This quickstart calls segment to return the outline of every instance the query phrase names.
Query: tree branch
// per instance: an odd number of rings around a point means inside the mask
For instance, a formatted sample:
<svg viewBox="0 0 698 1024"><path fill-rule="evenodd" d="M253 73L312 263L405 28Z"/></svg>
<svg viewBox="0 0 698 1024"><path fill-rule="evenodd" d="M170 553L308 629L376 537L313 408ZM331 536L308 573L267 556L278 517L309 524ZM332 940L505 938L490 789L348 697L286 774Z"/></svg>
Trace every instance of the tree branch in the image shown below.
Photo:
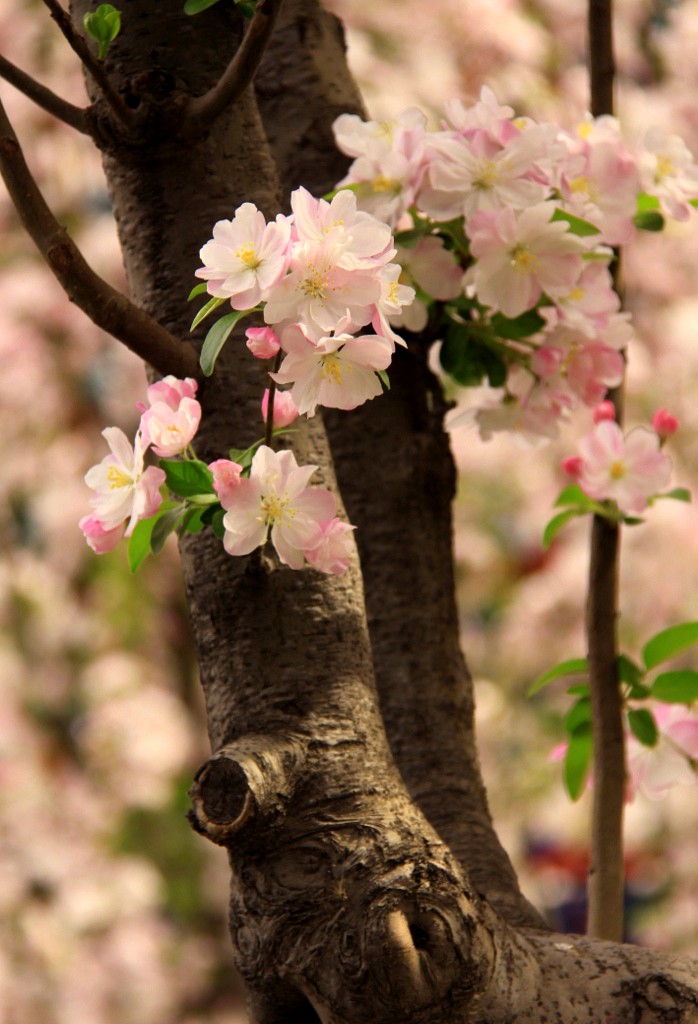
<svg viewBox="0 0 698 1024"><path fill-rule="evenodd" d="M592 526L587 606L587 626L593 749L593 789L591 859L588 889L588 935L620 942L623 936L623 822L625 779L625 750L622 701L617 670L617 633L620 527L595 515ZM588 34L591 111L594 116L614 113L613 95L615 68L612 27L612 0L588 0ZM618 422L622 419L621 388L608 396L613 401ZM614 270L614 284L618 290L619 266L617 261Z"/></svg>
<svg viewBox="0 0 698 1024"><path fill-rule="evenodd" d="M259 0L252 20L235 55L215 86L202 96L191 99L184 108L182 122L184 133L192 129L201 130L210 126L224 110L237 100L242 92L251 82L262 58L283 0Z"/></svg>
<svg viewBox="0 0 698 1024"><path fill-rule="evenodd" d="M98 326L118 339L162 374L171 373L181 377L199 377L198 359L194 347L181 342L147 314L114 289L91 269L74 243L52 214L27 167L19 142L0 101L0 169L11 198L25 227L69 297Z"/></svg>
<svg viewBox="0 0 698 1024"><path fill-rule="evenodd" d="M70 17L57 0L43 0L65 38L84 66L96 83L113 112L123 124L130 125L134 120L132 111L126 104L120 95L114 90L101 62L93 54L83 36L76 32L74 25Z"/></svg>
<svg viewBox="0 0 698 1024"><path fill-rule="evenodd" d="M89 133L85 111L61 98L10 62L4 56L0 55L0 76L16 88L40 107L69 126L85 134Z"/></svg>

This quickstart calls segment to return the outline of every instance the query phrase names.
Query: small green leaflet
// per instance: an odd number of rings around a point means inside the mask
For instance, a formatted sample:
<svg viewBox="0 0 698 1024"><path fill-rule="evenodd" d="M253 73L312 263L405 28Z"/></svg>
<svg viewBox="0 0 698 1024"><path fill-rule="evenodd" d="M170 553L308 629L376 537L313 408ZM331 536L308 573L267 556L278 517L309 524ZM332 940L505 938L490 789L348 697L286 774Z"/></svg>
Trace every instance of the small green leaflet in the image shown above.
<svg viewBox="0 0 698 1024"><path fill-rule="evenodd" d="M528 689L527 695L529 698L551 682L562 677L584 674L588 673L588 662L586 658L577 658L564 661L557 664L535 680Z"/></svg>
<svg viewBox="0 0 698 1024"><path fill-rule="evenodd" d="M543 532L542 543L544 549L548 548L560 530L572 519L586 514L588 510L580 508L571 508L553 517L547 524Z"/></svg>
<svg viewBox="0 0 698 1024"><path fill-rule="evenodd" d="M110 45L120 32L121 24L121 12L109 4L100 4L95 11L86 13L83 18L83 25L88 36L99 44L99 60L105 60Z"/></svg>
<svg viewBox="0 0 698 1024"><path fill-rule="evenodd" d="M698 621L679 624L662 631L649 640L642 651L645 667L649 669L669 659L689 647L698 643Z"/></svg>
<svg viewBox="0 0 698 1024"><path fill-rule="evenodd" d="M636 213L633 218L633 222L638 229L653 232L657 232L662 230L665 223L663 215L657 211L649 210L646 212Z"/></svg>
<svg viewBox="0 0 698 1024"><path fill-rule="evenodd" d="M563 781L570 797L574 802L582 795L590 766L592 751L592 738L591 725L586 722L581 724L577 730L570 738L568 745L563 768Z"/></svg>
<svg viewBox="0 0 698 1024"><path fill-rule="evenodd" d="M226 299L218 297L213 297L206 302L203 307L199 310L191 324L190 331L192 331L211 313L226 301Z"/></svg>
<svg viewBox="0 0 698 1024"><path fill-rule="evenodd" d="M653 501L661 499L672 499L688 503L692 502L691 492L686 488L677 487L667 492L658 494L654 496Z"/></svg>
<svg viewBox="0 0 698 1024"><path fill-rule="evenodd" d="M169 460L161 459L159 464L166 474L166 481L168 488L180 497L189 498L211 495L215 495L213 484L213 475L205 463L194 460Z"/></svg>
<svg viewBox="0 0 698 1024"><path fill-rule="evenodd" d="M579 486L575 484L571 484L564 488L558 496L555 502L555 507L563 507L566 505L574 505L592 511L596 509L597 503L583 492Z"/></svg>
<svg viewBox="0 0 698 1024"><path fill-rule="evenodd" d="M648 212L658 210L660 207L659 201L657 197L643 192L638 195L636 211L639 215Z"/></svg>
<svg viewBox="0 0 698 1024"><path fill-rule="evenodd" d="M628 712L628 723L631 731L638 741L644 745L650 747L656 746L659 736L655 720L651 712L644 708L639 709L633 709Z"/></svg>
<svg viewBox="0 0 698 1024"><path fill-rule="evenodd" d="M583 725L591 722L591 703L589 697L583 696L575 702L565 718L564 727L568 733L573 734Z"/></svg>
<svg viewBox="0 0 698 1024"><path fill-rule="evenodd" d="M136 572L144 560L153 550L152 541L154 530L161 519L175 513L175 519L181 514L183 506L173 501L167 501L162 503L156 515L137 523L129 540L128 549L128 562L132 573Z"/></svg>
<svg viewBox="0 0 698 1024"><path fill-rule="evenodd" d="M617 658L617 667L618 677L620 681L625 683L629 686L629 690L626 694L627 697L634 700L647 698L649 695L649 688L642 681L644 677L642 670L634 661L624 654L619 654Z"/></svg>
<svg viewBox="0 0 698 1024"><path fill-rule="evenodd" d="M206 336L200 355L200 366L205 376L211 376L214 370L216 361L224 345L235 326L242 318L258 310L238 310L223 317L213 325Z"/></svg>
<svg viewBox="0 0 698 1024"><path fill-rule="evenodd" d="M386 391L389 391L391 386L387 371L385 370L379 370L375 372L381 381L383 386Z"/></svg>
<svg viewBox="0 0 698 1024"><path fill-rule="evenodd" d="M551 219L551 222L564 221L568 223L570 233L582 237L594 235L600 233L600 229L590 222L569 213L557 207Z"/></svg>
<svg viewBox="0 0 698 1024"><path fill-rule="evenodd" d="M207 286L206 282L201 282L192 288L192 289L187 298L188 302L192 300L199 295L207 292Z"/></svg>
<svg viewBox="0 0 698 1024"><path fill-rule="evenodd" d="M656 677L650 689L650 697L669 703L678 703L691 704L698 700L698 672L687 669L661 673Z"/></svg>
<svg viewBox="0 0 698 1024"><path fill-rule="evenodd" d="M218 0L186 0L184 7L184 13L188 15L195 15L207 9L220 1Z"/></svg>
<svg viewBox="0 0 698 1024"><path fill-rule="evenodd" d="M545 322L535 309L530 309L514 318L509 318L500 313L494 314L491 318L491 324L497 335L508 340L517 340L528 337L538 332L545 326Z"/></svg>

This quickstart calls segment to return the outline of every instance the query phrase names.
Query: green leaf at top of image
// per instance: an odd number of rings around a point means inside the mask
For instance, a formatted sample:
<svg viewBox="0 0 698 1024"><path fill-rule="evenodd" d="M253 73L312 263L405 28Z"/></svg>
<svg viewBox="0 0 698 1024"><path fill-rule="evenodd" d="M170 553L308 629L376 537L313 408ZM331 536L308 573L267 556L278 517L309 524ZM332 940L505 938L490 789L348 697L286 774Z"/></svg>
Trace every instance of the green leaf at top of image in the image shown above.
<svg viewBox="0 0 698 1024"><path fill-rule="evenodd" d="M186 0L184 7L184 13L188 15L195 15L207 9L220 1L218 0Z"/></svg>
<svg viewBox="0 0 698 1024"><path fill-rule="evenodd" d="M550 683L559 678L576 675L584 674L588 672L588 660L585 658L577 658L563 661L557 664L537 678L531 685L527 691L527 696L531 697L541 689Z"/></svg>
<svg viewBox="0 0 698 1024"><path fill-rule="evenodd" d="M662 673L656 677L650 689L650 694L652 698L668 703L678 703L691 704L698 700L698 672L688 669Z"/></svg>
<svg viewBox="0 0 698 1024"><path fill-rule="evenodd" d="M642 653L645 666L648 670L667 660L686 649L698 643L698 621L693 621L676 625L660 632L650 639L645 646Z"/></svg>
<svg viewBox="0 0 698 1024"><path fill-rule="evenodd" d="M83 20L83 25L88 36L99 44L98 58L103 61L106 57L109 47L121 30L121 12L110 4L105 3L98 6L94 11L85 13Z"/></svg>
<svg viewBox="0 0 698 1024"><path fill-rule="evenodd" d="M578 800L583 793L591 761L593 741L590 723L584 722L571 736L569 740L563 768L563 778L566 790L573 801Z"/></svg>

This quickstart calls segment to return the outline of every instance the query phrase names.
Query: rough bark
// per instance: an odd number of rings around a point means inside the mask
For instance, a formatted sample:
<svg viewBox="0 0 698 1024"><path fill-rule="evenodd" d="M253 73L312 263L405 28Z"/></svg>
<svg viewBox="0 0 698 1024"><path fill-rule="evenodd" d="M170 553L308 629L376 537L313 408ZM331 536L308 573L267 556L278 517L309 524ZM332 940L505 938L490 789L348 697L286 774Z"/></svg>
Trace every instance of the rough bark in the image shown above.
<svg viewBox="0 0 698 1024"><path fill-rule="evenodd" d="M470 881L467 873L412 801L395 766L379 710L358 558L343 577L291 571L266 552L232 560L213 537L200 535L182 543L182 561L200 662L214 756L199 772L192 791L194 827L229 850L232 877L231 932L236 961L248 984L253 1024L314 1024L510 1022L697 1021L698 989L692 965L645 952L510 927ZM272 215L280 205L277 170L251 89L202 136L177 137L178 116L190 96L201 96L214 85L239 42L241 26L232 5L220 4L194 19L184 18L179 4L159 5L156 17L148 0L128 0L122 4L124 28L105 65L116 89L137 116L127 135L100 101L93 109L134 299L173 333L186 341L191 313L185 303L200 249L214 222L248 199ZM419 560L416 579L425 596L442 610L449 661L435 683L434 703L458 709L458 729L445 743L464 744L465 783L452 782L454 797L471 809L459 856L487 880L467 830L491 832L473 752L468 682L453 647L457 623L451 597L436 592L451 581L448 564L439 564L435 592L427 561ZM423 366L418 386L407 372L388 424L378 419L373 430L407 429L404 461L419 462L413 473L393 478L402 495L419 480L418 495L436 489L440 499L423 514L410 502L406 513L426 516L424 529L449 531L446 502L452 488L452 467L439 453L439 399L429 408ZM378 629L386 648L374 648L383 690L405 687L408 714L430 715L430 700L418 701L414 683L433 653L427 633L431 619L416 615L413 628L397 630L405 598L392 593L388 557L370 546L389 543L377 533L361 553L374 587L372 621L379 622L381 592L388 610ZM263 377L241 345L230 342L203 394L204 419L197 444L202 458L213 458L254 439ZM441 783L449 769L434 746L442 709L425 729L427 741L408 731L398 695L383 697L384 714L397 718L390 737L407 777L443 833L454 824L439 821L437 801L420 775L434 767ZM299 461L318 463L325 484L335 486L323 425L316 418L293 437ZM351 498L374 518L396 516L393 529L404 529L404 509L381 509L370 489ZM516 890L502 854L494 870L506 872L492 889L516 911ZM73 15L81 22L86 0L75 0ZM312 15L305 31L327 31ZM410 764L409 735L420 755Z"/></svg>

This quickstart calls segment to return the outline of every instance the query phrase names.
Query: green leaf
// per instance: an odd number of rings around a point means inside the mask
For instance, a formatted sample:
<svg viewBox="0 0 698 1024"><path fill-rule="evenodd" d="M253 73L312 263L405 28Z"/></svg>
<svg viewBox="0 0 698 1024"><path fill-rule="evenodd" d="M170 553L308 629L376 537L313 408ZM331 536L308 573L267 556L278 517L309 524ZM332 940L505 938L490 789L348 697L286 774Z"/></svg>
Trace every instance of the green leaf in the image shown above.
<svg viewBox="0 0 698 1024"><path fill-rule="evenodd" d="M548 522L543 532L542 543L544 549L549 548L552 542L561 529L573 518L586 514L586 510L576 508L572 508L556 515Z"/></svg>
<svg viewBox="0 0 698 1024"><path fill-rule="evenodd" d="M213 325L206 336L200 355L200 364L204 375L211 376L215 367L215 362L230 334L238 322L244 317L255 311L257 309L237 311L233 312L223 317Z"/></svg>
<svg viewBox="0 0 698 1024"><path fill-rule="evenodd" d="M591 703L589 697L581 697L572 707L566 716L564 722L565 729L568 733L573 734L582 725L591 721Z"/></svg>
<svg viewBox="0 0 698 1024"><path fill-rule="evenodd" d="M527 696L530 697L554 680L563 677L583 674L588 672L588 662L586 658L577 658L564 661L557 664L535 680L531 685L527 691Z"/></svg>
<svg viewBox="0 0 698 1024"><path fill-rule="evenodd" d="M677 487L670 491L658 494L654 496L654 500L665 499L672 499L688 503L692 503L692 496L690 491L686 488Z"/></svg>
<svg viewBox="0 0 698 1024"><path fill-rule="evenodd" d="M155 523L151 534L150 543L150 549L153 554L158 554L162 549L169 535L174 531L183 512L183 506L179 504L176 507L166 512L158 517Z"/></svg>
<svg viewBox="0 0 698 1024"><path fill-rule="evenodd" d="M590 222L569 213L557 207L551 219L551 222L564 221L568 223L570 233L582 237L594 235L600 233L600 229Z"/></svg>
<svg viewBox="0 0 698 1024"><path fill-rule="evenodd" d="M634 686L641 685L644 675L642 668L631 659L624 654L620 654L617 658L616 663L618 674L620 680Z"/></svg>
<svg viewBox="0 0 698 1024"><path fill-rule="evenodd" d="M224 509L220 508L213 513L210 524L214 534L219 540L223 539L225 532L225 528L223 524L223 520L226 513Z"/></svg>
<svg viewBox="0 0 698 1024"><path fill-rule="evenodd" d="M555 507L559 507L567 505L573 505L590 510L595 507L595 502L576 484L571 484L564 488L558 496L555 502Z"/></svg>
<svg viewBox="0 0 698 1024"><path fill-rule="evenodd" d="M588 697L590 692L590 686L587 684L574 684L566 689L567 694L577 696Z"/></svg>
<svg viewBox="0 0 698 1024"><path fill-rule="evenodd" d="M574 802L582 795L590 766L592 751L592 738L591 727L589 723L585 723L570 737L563 767L563 781L570 797Z"/></svg>
<svg viewBox="0 0 698 1024"><path fill-rule="evenodd" d="M218 0L186 0L184 7L184 13L188 15L194 15L200 13L220 1Z"/></svg>
<svg viewBox="0 0 698 1024"><path fill-rule="evenodd" d="M192 331L211 313L222 304L226 302L226 299L217 297L213 297L207 301L203 307L199 310L191 324L190 331Z"/></svg>
<svg viewBox="0 0 698 1024"><path fill-rule="evenodd" d="M181 505L172 501L164 501L155 515L137 523L129 540L128 551L128 562L132 573L136 572L144 560L152 551L151 542L154 529L161 518L176 509L178 515L181 510Z"/></svg>
<svg viewBox="0 0 698 1024"><path fill-rule="evenodd" d="M398 232L394 236L394 241L396 246L408 249L414 248L425 236L425 231L418 228L413 228Z"/></svg>
<svg viewBox="0 0 698 1024"><path fill-rule="evenodd" d="M638 229L653 232L657 232L662 230L665 223L663 215L659 212L650 210L649 211L635 214L633 218L633 222Z"/></svg>
<svg viewBox="0 0 698 1024"><path fill-rule="evenodd" d="M638 195L637 202L636 212L640 214L659 209L660 205L657 197L643 192Z"/></svg>
<svg viewBox="0 0 698 1024"><path fill-rule="evenodd" d="M455 251L468 258L470 257L470 252L469 241L464 230L464 222L462 216L447 222L437 224L438 233L441 234Z"/></svg>
<svg viewBox="0 0 698 1024"><path fill-rule="evenodd" d="M500 313L495 313L491 318L490 322L497 335L508 340L517 340L528 337L540 331L545 325L545 321L535 309L530 309L514 318L509 318Z"/></svg>
<svg viewBox="0 0 698 1024"><path fill-rule="evenodd" d="M201 294L207 292L207 283L204 281L196 285L191 291L188 296L187 301L192 301L196 297Z"/></svg>
<svg viewBox="0 0 698 1024"><path fill-rule="evenodd" d="M650 639L643 649L643 658L646 668L649 669L665 661L689 647L698 643L698 622L693 621L677 625L660 632Z"/></svg>
<svg viewBox="0 0 698 1024"><path fill-rule="evenodd" d="M386 391L389 391L391 386L388 374L386 370L379 370L375 372L381 381L383 386Z"/></svg>
<svg viewBox="0 0 698 1024"><path fill-rule="evenodd" d="M206 525L203 519L203 515L206 510L205 506L196 508L190 508L181 519L178 529L182 532L195 533L201 532Z"/></svg>
<svg viewBox="0 0 698 1024"><path fill-rule="evenodd" d="M662 673L656 677L650 689L650 693L653 698L668 703L680 703L691 704L698 699L698 672L686 669Z"/></svg>
<svg viewBox="0 0 698 1024"><path fill-rule="evenodd" d="M210 494L214 494L213 481L213 475L205 463L194 460L169 460L161 459L159 463L166 474L166 482L169 489L181 497L189 497Z"/></svg>
<svg viewBox="0 0 698 1024"><path fill-rule="evenodd" d="M650 747L656 746L659 736L657 726L652 713L643 707L642 709L633 709L628 712L628 724L633 735L644 745Z"/></svg>
<svg viewBox="0 0 698 1024"><path fill-rule="evenodd" d="M255 15L255 1L245 2L245 0L235 0L239 10L245 18L250 19Z"/></svg>
<svg viewBox="0 0 698 1024"><path fill-rule="evenodd" d="M83 25L88 36L99 44L99 60L105 60L110 45L120 32L121 24L121 12L109 4L100 4L95 11L86 13L83 18Z"/></svg>

